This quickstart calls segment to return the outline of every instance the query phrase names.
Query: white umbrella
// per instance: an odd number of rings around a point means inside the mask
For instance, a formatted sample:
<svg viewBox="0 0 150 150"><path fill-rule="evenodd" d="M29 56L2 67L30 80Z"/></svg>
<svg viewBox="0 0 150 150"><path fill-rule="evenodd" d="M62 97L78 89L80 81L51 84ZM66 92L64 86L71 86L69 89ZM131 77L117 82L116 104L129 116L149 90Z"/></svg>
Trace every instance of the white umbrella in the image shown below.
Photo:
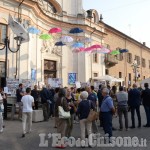
<svg viewBox="0 0 150 150"><path fill-rule="evenodd" d="M22 38L22 43L29 42L29 34L25 28L19 23L13 19L11 15L9 15L8 24L11 29L12 29L13 33L17 35L17 36Z"/></svg>
<svg viewBox="0 0 150 150"><path fill-rule="evenodd" d="M62 41L64 43L69 43L73 42L73 38L69 36L64 36L62 37L61 37L60 41Z"/></svg>
<svg viewBox="0 0 150 150"><path fill-rule="evenodd" d="M87 43L91 43L92 41L92 39L87 37L86 38L82 40L82 42Z"/></svg>

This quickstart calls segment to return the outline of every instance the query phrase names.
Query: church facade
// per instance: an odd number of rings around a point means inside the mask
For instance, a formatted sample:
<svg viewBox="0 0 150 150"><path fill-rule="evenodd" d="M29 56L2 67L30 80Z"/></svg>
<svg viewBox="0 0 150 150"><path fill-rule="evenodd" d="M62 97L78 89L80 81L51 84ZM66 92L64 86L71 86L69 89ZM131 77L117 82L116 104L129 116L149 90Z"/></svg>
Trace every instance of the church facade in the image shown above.
<svg viewBox="0 0 150 150"><path fill-rule="evenodd" d="M0 42L3 43L7 35L10 41L9 46L12 51L15 51L16 47L16 40L14 40L15 35L8 25L8 19L10 15L27 29L30 27L35 27L42 32L40 33L46 35L51 28L58 27L62 29L62 33L54 34L52 40L41 40L38 35L30 33L30 42L22 43L18 52L14 53L8 50L7 59L6 58L6 49L0 51L0 82L2 87L5 78L24 79L32 80L32 71L36 72L35 75L35 79L36 83L39 82L47 83L48 78L61 78L64 86L68 86L68 77L71 73L76 75L76 80L82 82L91 82L92 79L97 79L106 74L124 79L124 84L128 85L129 81L134 79L135 73L132 71L131 62L126 64L127 56L125 55L123 60L116 61L116 56L106 61L106 54L75 53L73 53L71 44L67 44L67 46L56 46L55 43L63 36L71 36L74 40L74 42L82 41L86 39L92 39L92 42L86 42L84 47L88 47L94 44L98 44L103 45L111 49L114 49L118 47L127 48L124 43L128 42L130 52L136 54L136 49L138 49L138 56L143 60L141 55L144 54L149 55L149 48L142 44L127 36L106 24L100 19L100 15L93 9L86 11L83 8L83 4L82 0L0 0ZM80 28L85 32L78 34L70 34L69 32L71 29L76 27ZM148 77L148 73L144 76L144 72L150 72L148 67L140 71L141 76ZM141 54L141 47L144 52ZM148 59L144 61L148 63ZM2 49L2 43L0 48ZM125 66L123 69L122 65Z"/></svg>

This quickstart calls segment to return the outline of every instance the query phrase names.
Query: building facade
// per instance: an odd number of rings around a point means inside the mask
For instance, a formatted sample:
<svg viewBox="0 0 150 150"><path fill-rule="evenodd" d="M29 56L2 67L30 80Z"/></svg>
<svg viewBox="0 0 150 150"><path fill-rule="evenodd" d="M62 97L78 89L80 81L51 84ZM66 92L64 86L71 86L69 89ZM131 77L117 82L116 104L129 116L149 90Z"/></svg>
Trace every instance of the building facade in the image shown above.
<svg viewBox="0 0 150 150"><path fill-rule="evenodd" d="M117 49L127 49L128 51L127 53L123 53L115 56L113 56L105 61L106 67L106 74L119 78L123 78L124 79L124 83L123 84L127 86L130 85L132 85L135 81L136 80L137 82L150 77L150 48L146 46L146 44L145 43L141 43L128 36L124 34L112 27L108 25L105 25L105 29L108 36L106 36L105 41L107 43L108 43L110 49L114 50ZM136 59L137 66L136 73L134 68L133 66Z"/></svg>
<svg viewBox="0 0 150 150"><path fill-rule="evenodd" d="M15 36L8 24L8 20L9 14L15 19L22 24L26 29L31 26L38 28L42 33L48 33L49 30L54 27L58 27L62 29L62 34L53 35L54 38L52 40L46 41L39 39L39 35L30 34L30 41L26 43L22 43L20 49L17 53L13 53L8 50L7 69L7 78L26 79L31 79L32 70L36 70L36 83L38 81L47 83L47 78L62 78L63 82L63 86L68 86L68 73L76 73L77 81L86 82L90 80L94 76L100 76L104 75L105 71L104 56L100 54L93 56L89 54L81 53L83 54L72 53L72 49L70 45L59 47L55 46L55 42L59 41L59 38L62 36L68 35L74 38L74 41L78 41L87 38L93 38L92 43L86 43L86 46L90 46L90 44L101 44L105 42L103 40L105 33L103 24L99 22L99 18L98 13L94 10L90 10L89 14L83 10L82 4L82 0L48 0L32 0L28 1L14 0L0 0L0 7L1 29L1 41L5 41L4 40L7 34L10 41L10 48L15 50L16 44L14 38ZM5 73L5 64L6 60L5 49L0 51L1 71L1 84L3 84L4 75ZM69 29L78 27L84 30L84 32L80 34L72 35L69 34ZM96 60L92 61L93 57Z"/></svg>
<svg viewBox="0 0 150 150"><path fill-rule="evenodd" d="M39 39L39 35L30 34L30 41L26 43L22 43L20 49L17 53L12 53L9 49L7 54L8 58L6 58L6 49L1 50L0 51L0 85L4 87L6 78L17 79L32 79L31 75L34 70L36 73L35 82L43 82L47 83L48 78L60 78L63 82L63 86L68 86L68 73L75 73L77 78L76 80L82 82L90 82L91 79L98 78L107 74L119 78L123 78L125 86L133 82L135 73L133 71L131 66L135 57L139 63L138 74L139 79L141 79L149 77L150 65L149 54L150 56L149 48L106 24L101 20L97 11L92 9L87 11L83 10L82 0L0 0L0 42L3 43L7 35L10 42L9 48L13 51L16 49L16 40L14 40L15 35L8 25L8 19L10 15L27 29L32 26L38 29L43 33L47 33L51 28L58 27L62 29L62 33L53 35L53 39L47 41ZM58 42L61 37L67 35L73 37L74 42L82 41L87 38L91 38L93 42L86 42L84 47L88 47L94 44L104 45L111 49L121 48L125 48L129 50L129 52L122 55L113 56L102 54L78 53L72 53L71 43L66 46L55 46L55 43ZM84 30L84 32L79 34L69 34L70 29L74 28L78 27ZM2 49L3 45L1 43L0 48Z"/></svg>

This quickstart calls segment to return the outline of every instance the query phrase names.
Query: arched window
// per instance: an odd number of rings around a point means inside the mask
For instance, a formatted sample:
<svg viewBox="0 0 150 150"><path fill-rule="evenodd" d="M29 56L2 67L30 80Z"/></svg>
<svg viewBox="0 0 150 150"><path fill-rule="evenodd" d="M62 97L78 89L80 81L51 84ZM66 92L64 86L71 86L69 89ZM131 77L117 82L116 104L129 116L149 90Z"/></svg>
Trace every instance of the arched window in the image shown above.
<svg viewBox="0 0 150 150"><path fill-rule="evenodd" d="M43 0L46 1L49 7L53 13L57 13L57 11L54 5L48 0Z"/></svg>
<svg viewBox="0 0 150 150"><path fill-rule="evenodd" d="M96 14L94 12L92 16L93 16L92 22L93 21L95 24L97 20L96 19Z"/></svg>

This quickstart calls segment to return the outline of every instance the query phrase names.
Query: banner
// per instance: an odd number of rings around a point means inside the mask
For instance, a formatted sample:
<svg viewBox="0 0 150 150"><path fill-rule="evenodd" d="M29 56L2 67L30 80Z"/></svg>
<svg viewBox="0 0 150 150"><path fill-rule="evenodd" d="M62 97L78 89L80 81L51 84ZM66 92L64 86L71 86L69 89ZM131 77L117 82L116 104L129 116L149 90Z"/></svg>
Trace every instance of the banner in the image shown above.
<svg viewBox="0 0 150 150"><path fill-rule="evenodd" d="M76 73L68 73L68 84L70 84L71 85L76 83Z"/></svg>

